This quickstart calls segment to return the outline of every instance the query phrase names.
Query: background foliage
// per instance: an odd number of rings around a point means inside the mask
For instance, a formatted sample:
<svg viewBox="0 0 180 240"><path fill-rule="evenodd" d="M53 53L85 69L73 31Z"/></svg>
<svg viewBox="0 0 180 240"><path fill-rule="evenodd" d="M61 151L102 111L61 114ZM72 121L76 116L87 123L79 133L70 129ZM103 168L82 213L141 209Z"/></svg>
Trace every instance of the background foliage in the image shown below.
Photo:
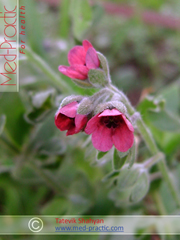
<svg viewBox="0 0 180 240"><path fill-rule="evenodd" d="M70 48L81 43L84 38L90 40L95 48L106 56L109 62L113 83L127 94L132 102L142 114L143 119L151 130L160 149L166 154L168 166L178 189L180 181L180 169L179 165L180 157L180 68L180 47L179 43L180 29L160 25L156 19L154 24L145 23L141 16L145 11L150 10L167 16L167 23L171 20L171 16L178 19L180 10L180 5L178 1L158 1L154 0L144 1L118 1L104 2L94 1L91 5L85 0L46 1L20 0L20 5L26 6L26 34L25 38L27 52L25 57L20 56L20 93L0 93L0 100L0 197L0 211L2 215L22 214L26 215L57 214L119 215L150 214L161 214L160 207L157 203L157 192L168 214L180 214L164 181L160 178L152 182L148 195L143 200L136 204L117 203L109 198L110 188L107 183L101 180L112 170L111 158L96 159L96 152L86 134L82 133L77 135L66 137L64 132L60 132L54 125L54 114L62 98L70 94L92 95L95 91L82 89L74 84L69 78L59 73L57 69L59 65L67 65L67 54ZM138 155L138 163L151 156L143 142L138 137L140 149ZM163 99L165 107L157 110L152 100L145 98L147 94L154 95L156 100ZM117 239L112 236L105 237L87 236L87 239ZM120 10L112 11L112 3L124 8L124 13ZM127 9L130 5L135 13L132 17L128 17ZM23 239L41 239L36 236L18 237ZM38 65L37 54L40 58L41 66ZM4 3L0 2L0 12ZM142 239L155 239L150 236ZM48 69L53 76L47 74ZM8 5L14 2L9 0ZM70 239L65 236L61 239ZM15 239L10 237L2 239ZM157 169L153 167L152 172ZM130 240L136 237L129 237Z"/></svg>

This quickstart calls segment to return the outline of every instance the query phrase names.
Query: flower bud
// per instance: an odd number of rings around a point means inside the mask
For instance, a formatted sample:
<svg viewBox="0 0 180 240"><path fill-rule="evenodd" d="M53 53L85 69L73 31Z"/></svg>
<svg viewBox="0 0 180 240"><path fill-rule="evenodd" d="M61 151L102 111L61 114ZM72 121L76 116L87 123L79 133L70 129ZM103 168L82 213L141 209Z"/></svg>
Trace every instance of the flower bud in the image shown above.
<svg viewBox="0 0 180 240"><path fill-rule="evenodd" d="M115 108L119 110L122 113L126 115L127 115L127 111L126 107L122 102L114 101L109 101L111 102L102 103L98 105L97 106L95 109L94 113L97 114L105 110L106 109L111 109Z"/></svg>
<svg viewBox="0 0 180 240"><path fill-rule="evenodd" d="M60 105L60 109L61 108L69 104L70 103L76 101L74 102L78 102L82 101L82 100L84 97L80 95L72 95L70 96L69 96L63 99Z"/></svg>
<svg viewBox="0 0 180 240"><path fill-rule="evenodd" d="M122 168L120 172L120 174L118 178L117 185L118 186L120 190L131 187L135 184L140 176L143 172L147 171L144 167L143 169L143 165L139 164L134 164L129 170L129 165L125 164Z"/></svg>
<svg viewBox="0 0 180 240"><path fill-rule="evenodd" d="M102 89L91 96L89 97L84 97L81 101L78 108L77 113L80 114L84 114L88 115L89 114L94 110L98 103L104 102L108 96L109 98L111 93L105 88L106 89Z"/></svg>
<svg viewBox="0 0 180 240"><path fill-rule="evenodd" d="M130 201L134 203L139 201L147 194L149 187L149 179L147 171L144 171L140 176L137 181L132 190L130 196Z"/></svg>
<svg viewBox="0 0 180 240"><path fill-rule="evenodd" d="M122 204L126 204L136 203L140 201L147 193L149 189L149 177L147 169L146 170L142 164L134 164L131 169L128 169L128 164L127 164L123 166L124 167L120 170L120 174L116 177L115 176L116 183L116 187L112 190L110 192L109 197L113 200L114 200L116 205L118 206L122 206Z"/></svg>
<svg viewBox="0 0 180 240"><path fill-rule="evenodd" d="M77 108L78 110L79 103L77 100L79 96L75 96L76 101L72 101L74 98L71 96L73 98L63 100L66 102L66 103L70 101L71 99L72 102L62 106L60 106L55 115L55 124L57 128L61 131L63 131L67 130L66 136L67 135L71 135L76 134L83 130L88 120L87 115L79 114L77 112ZM67 102L65 101L67 100ZM65 104L64 102L63 104Z"/></svg>
<svg viewBox="0 0 180 240"><path fill-rule="evenodd" d="M79 105L77 110L77 114L86 115L90 114L93 110L93 106L94 108L92 101L91 102L90 98L86 97L84 98L83 98Z"/></svg>

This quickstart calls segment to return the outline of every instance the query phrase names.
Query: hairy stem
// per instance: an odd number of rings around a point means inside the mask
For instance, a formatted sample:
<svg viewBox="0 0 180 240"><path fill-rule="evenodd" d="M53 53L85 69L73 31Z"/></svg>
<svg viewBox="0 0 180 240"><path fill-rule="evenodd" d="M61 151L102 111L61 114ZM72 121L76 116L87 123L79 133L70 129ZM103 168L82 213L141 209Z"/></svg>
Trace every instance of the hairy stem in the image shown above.
<svg viewBox="0 0 180 240"><path fill-rule="evenodd" d="M138 128L144 140L150 151L153 155L159 154L160 151L159 150L156 144L150 131L145 124L142 119L139 113L139 117L136 122ZM157 164L160 170L162 175L166 182L177 205L178 206L180 206L180 198L178 194L178 192L169 174L165 160L165 157L162 157L160 161ZM121 96L122 102L125 103L126 106L129 114L132 115L135 113L135 109L132 106L130 102L125 95L125 94L115 87L113 85L109 84L108 88L117 93Z"/></svg>
<svg viewBox="0 0 180 240"><path fill-rule="evenodd" d="M158 153L144 162L143 164L145 168L149 169L150 168L151 168L154 164L159 163L157 162L164 158L164 154L160 152Z"/></svg>

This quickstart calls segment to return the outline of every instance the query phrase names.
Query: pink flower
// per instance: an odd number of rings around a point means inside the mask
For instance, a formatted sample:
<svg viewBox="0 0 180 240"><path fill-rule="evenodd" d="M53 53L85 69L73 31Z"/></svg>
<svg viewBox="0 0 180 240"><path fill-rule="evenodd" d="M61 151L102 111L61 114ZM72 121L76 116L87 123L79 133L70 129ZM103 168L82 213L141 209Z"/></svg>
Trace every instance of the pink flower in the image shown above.
<svg viewBox="0 0 180 240"><path fill-rule="evenodd" d="M59 130L60 129L62 131L68 130L66 134L67 136L75 134L81 131L84 127L88 120L86 115L77 114L78 102L72 102L59 109L58 110L55 115L55 124Z"/></svg>
<svg viewBox="0 0 180 240"><path fill-rule="evenodd" d="M114 108L115 109L107 109L100 113L96 115L88 121L85 131L88 135L92 133L92 143L94 147L100 151L105 152L111 149L113 145L114 144L117 149L122 152L126 152L128 149L132 147L134 140L134 133L133 135L134 130L132 124L127 119L123 113L122 113L118 110Z"/></svg>
<svg viewBox="0 0 180 240"><path fill-rule="evenodd" d="M91 69L95 69L99 67L100 65L99 59L95 49L93 47L89 41L85 40L83 42L83 46L76 46L71 49L68 54L68 61L70 65L69 67L67 66L60 65L59 67L59 71L63 74L71 78L75 79L84 80L88 78L88 71Z"/></svg>

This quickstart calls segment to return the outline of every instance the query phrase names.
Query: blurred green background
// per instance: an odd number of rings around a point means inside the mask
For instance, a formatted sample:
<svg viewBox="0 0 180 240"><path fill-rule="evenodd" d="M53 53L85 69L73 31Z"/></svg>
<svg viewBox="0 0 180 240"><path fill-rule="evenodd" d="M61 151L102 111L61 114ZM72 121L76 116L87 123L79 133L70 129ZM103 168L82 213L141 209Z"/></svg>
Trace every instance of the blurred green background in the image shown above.
<svg viewBox="0 0 180 240"><path fill-rule="evenodd" d="M101 52L108 58L112 80L115 85L126 93L134 106L140 110L146 123L151 130L159 147L166 155L168 165L178 189L180 180L180 129L179 125L180 107L180 2L176 0L116 1L56 0L20 0L20 6L25 6L25 36L19 36L26 44L26 55L20 55L20 93L0 93L0 214L5 215L17 215L66 214L111 215L160 214L157 198L157 193L164 205L168 214L178 214L180 209L177 209L166 185L160 176L152 182L149 192L143 200L135 204L128 204L121 199L110 199L111 182L102 182L103 177L112 171L112 164L109 157L97 160L95 151L85 133L67 137L54 126L54 115L63 97L73 94L91 95L97 90L91 89L83 89L77 86L67 77L58 72L58 65L68 65L67 58L68 51L75 45L81 45L83 39L87 39L92 43L96 50ZM155 119L149 117L147 109L152 105L144 100L148 94L165 99L165 109L169 116L161 114ZM138 163L151 156L141 139L137 136L139 142ZM87 236L86 239L121 239L115 236ZM4 5L13 6L14 0L0 1L0 13ZM20 237L22 239L40 239L43 237L33 236ZM147 236L141 239L162 239L157 236ZM69 236L60 236L61 239L84 238ZM17 239L9 236L1 239ZM155 166L151 172L158 172ZM125 239L139 239L131 236Z"/></svg>

